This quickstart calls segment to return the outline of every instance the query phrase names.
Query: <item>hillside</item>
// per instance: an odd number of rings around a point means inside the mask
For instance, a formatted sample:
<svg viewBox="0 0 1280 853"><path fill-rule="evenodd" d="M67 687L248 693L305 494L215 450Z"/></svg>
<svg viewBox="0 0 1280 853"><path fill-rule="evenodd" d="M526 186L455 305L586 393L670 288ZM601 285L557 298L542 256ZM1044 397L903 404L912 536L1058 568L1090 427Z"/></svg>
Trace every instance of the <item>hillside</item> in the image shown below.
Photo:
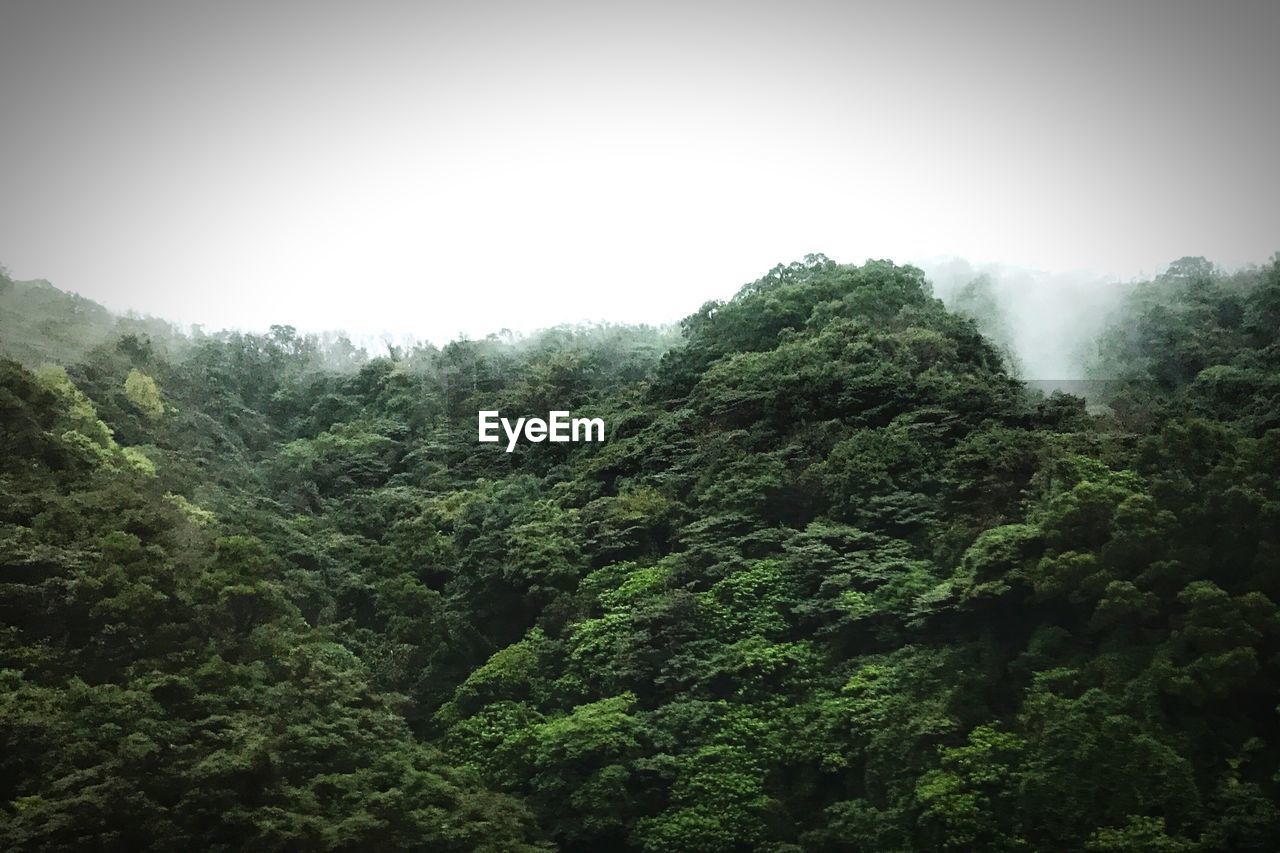
<svg viewBox="0 0 1280 853"><path fill-rule="evenodd" d="M13 282L0 299L0 433L0 844L11 849L518 850L1271 850L1280 827L1280 265L1229 275L1187 258L1129 295L1093 348L1106 393L1094 415L1078 397L1032 393L1010 371L1005 352L978 330L998 328L998 306L950 312L916 268L876 260L857 267L810 255L685 318L679 342L649 327L560 328L517 342L494 338L401 349L379 358L290 329L161 340L47 286ZM554 408L605 419L603 443L478 444L477 411L543 416Z"/></svg>
<svg viewBox="0 0 1280 853"><path fill-rule="evenodd" d="M32 368L45 363L72 363L81 360L95 347L123 335L134 333L147 335L158 343L172 343L177 337L177 330L167 323L149 318L116 316L98 303L77 294L64 292L45 280L15 281L0 266L0 355Z"/></svg>

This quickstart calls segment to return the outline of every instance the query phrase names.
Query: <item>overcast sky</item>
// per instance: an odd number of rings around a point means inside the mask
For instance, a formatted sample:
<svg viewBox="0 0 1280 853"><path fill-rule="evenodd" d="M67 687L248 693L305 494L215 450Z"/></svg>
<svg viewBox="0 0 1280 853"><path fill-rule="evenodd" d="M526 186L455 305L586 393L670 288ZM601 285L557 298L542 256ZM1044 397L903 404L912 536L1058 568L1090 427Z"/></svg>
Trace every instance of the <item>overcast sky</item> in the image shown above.
<svg viewBox="0 0 1280 853"><path fill-rule="evenodd" d="M1176 257L1199 253L1227 266L1266 261L1280 246L1280 2L1256 2L873 3L211 2L0 0L0 260L16 278L44 278L109 305L207 325L263 328L271 323L444 338L587 319L660 322L679 318L781 263L818 250L845 262L880 256L908 262L947 254L1055 271L1082 268L1122 277L1154 272Z"/></svg>

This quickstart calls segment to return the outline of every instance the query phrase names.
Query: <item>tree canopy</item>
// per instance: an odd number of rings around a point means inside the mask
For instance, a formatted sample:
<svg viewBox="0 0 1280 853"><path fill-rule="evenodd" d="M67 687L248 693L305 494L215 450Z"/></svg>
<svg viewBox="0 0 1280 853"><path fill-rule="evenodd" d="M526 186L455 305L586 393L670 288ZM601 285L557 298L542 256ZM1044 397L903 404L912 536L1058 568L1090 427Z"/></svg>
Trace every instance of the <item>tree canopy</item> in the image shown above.
<svg viewBox="0 0 1280 853"><path fill-rule="evenodd" d="M1280 828L1280 264L1228 274L1194 258L1133 289L1095 348L1096 398L1037 394L1015 378L992 295L977 281L951 311L917 269L880 260L852 266L810 255L687 317L678 331L607 325L394 349L382 357L292 329L185 336L170 327L117 321L61 294L38 303L68 329L87 315L101 332L78 349L18 336L40 291L16 282L0 296L0 548L0 844L9 849L847 851L862 850L1273 850ZM480 409L536 414L568 408L608 422L604 443L494 445L475 442Z"/></svg>

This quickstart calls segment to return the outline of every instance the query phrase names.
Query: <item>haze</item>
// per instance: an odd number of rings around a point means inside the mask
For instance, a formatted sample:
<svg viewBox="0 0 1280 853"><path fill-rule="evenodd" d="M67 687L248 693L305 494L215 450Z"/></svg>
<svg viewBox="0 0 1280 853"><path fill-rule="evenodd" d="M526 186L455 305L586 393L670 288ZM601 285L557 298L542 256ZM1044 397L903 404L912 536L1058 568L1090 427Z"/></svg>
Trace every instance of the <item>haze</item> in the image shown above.
<svg viewBox="0 0 1280 853"><path fill-rule="evenodd" d="M953 255L1041 270L1049 283L1082 268L1090 281L1152 274L1177 257L1196 253L1229 267L1265 260L1280 247L1275 93L1280 90L1280 5L1273 2L627 4L302 3L4 2L0 4L0 111L6 127L0 169L0 260L16 278L44 278L119 310L133 309L185 323L260 329L272 323L443 339L584 320L666 323L733 292L774 265L818 250L844 262L880 256L908 262Z"/></svg>

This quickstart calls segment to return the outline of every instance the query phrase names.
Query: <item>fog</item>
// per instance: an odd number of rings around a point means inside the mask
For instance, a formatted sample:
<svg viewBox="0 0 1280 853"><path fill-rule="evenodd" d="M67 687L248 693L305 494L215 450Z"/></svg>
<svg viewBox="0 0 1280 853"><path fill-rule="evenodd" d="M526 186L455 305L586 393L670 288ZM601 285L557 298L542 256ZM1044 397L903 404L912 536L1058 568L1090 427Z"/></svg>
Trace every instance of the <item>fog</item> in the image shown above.
<svg viewBox="0 0 1280 853"><path fill-rule="evenodd" d="M1047 271L1047 276L997 275L997 290L1025 291L1010 303L1028 373L1065 371L1068 354L1043 348L1043 328L1068 328L1056 302L1039 302L1044 285L1076 288L1076 267L1119 279L1149 274L1182 255L1203 255L1227 266L1263 261L1276 249L1280 226L1276 93L1280 88L1280 3L1241 0L1212 4L1163 0L1069 4L1013 2L594 4L579 3L299 3L14 0L0 4L0 108L6 136L0 164L0 259L18 279L45 278L120 311L131 309L213 328L345 328L356 335L446 339L583 321L668 323L784 263L821 251L844 262L957 256Z"/></svg>
<svg viewBox="0 0 1280 853"><path fill-rule="evenodd" d="M918 264L932 280L935 294L954 310L973 317L984 332L1011 355L1012 366L1021 379L1043 382L1086 379L1097 335L1111 322L1131 282L1084 271L1052 273L1003 264L974 264L962 258L929 259Z"/></svg>

